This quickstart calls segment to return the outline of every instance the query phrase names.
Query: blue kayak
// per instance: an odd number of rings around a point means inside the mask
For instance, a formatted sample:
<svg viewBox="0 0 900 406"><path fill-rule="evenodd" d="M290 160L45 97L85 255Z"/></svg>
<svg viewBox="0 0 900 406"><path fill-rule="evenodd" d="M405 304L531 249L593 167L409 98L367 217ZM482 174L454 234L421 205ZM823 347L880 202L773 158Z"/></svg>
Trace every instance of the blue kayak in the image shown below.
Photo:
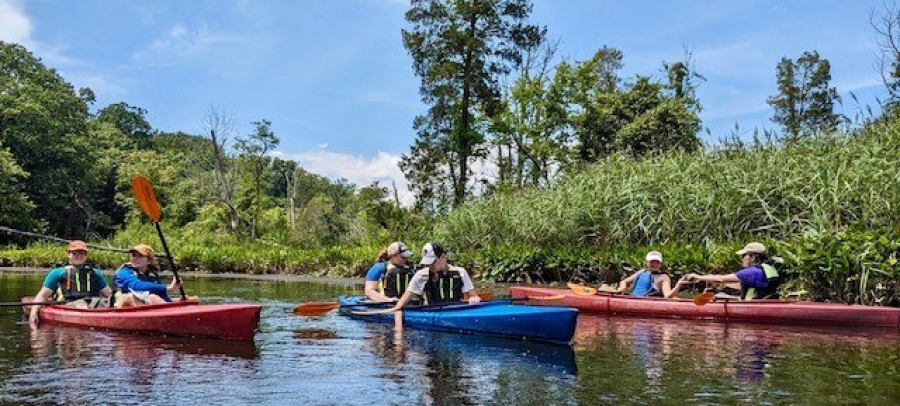
<svg viewBox="0 0 900 406"><path fill-rule="evenodd" d="M544 307L513 304L509 301L500 300L484 302L474 305L459 303L425 306L409 306L403 310L403 321L405 327L464 333L474 333L559 343L570 343L574 335L578 313L577 309L561 307ZM389 307L390 305L369 303L365 296L346 296L339 299L341 313L356 318L373 322L394 323L394 313L361 316L352 314L353 310L369 311Z"/></svg>

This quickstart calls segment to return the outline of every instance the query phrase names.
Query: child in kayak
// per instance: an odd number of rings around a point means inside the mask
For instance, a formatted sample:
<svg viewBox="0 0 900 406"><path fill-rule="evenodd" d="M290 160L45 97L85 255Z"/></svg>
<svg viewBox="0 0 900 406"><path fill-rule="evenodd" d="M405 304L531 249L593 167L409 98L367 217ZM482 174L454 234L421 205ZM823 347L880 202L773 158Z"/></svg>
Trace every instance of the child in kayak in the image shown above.
<svg viewBox="0 0 900 406"><path fill-rule="evenodd" d="M631 295L636 296L657 296L667 298L672 297L676 295L681 286L681 281L673 289L670 276L661 270L663 257L659 251L651 251L646 254L645 261L646 267L633 274L619 282L618 287L613 287L605 283L597 290L600 292L619 293L623 293L631 286L633 286Z"/></svg>
<svg viewBox="0 0 900 406"><path fill-rule="evenodd" d="M147 244L138 244L129 250L131 257L131 262L122 265L116 273L115 278L115 285L122 293L116 301L116 307L138 306L148 304L159 304L173 301L167 294L167 290L177 290L180 286L180 282L175 277L168 286L161 283L161 279L158 274L158 270L154 262L155 251Z"/></svg>
<svg viewBox="0 0 900 406"><path fill-rule="evenodd" d="M410 281L415 273L415 269L408 264L408 258L412 256L412 253L403 242L398 241L391 244L385 249L381 251L376 259L376 263L369 270L366 275L365 293L368 298L375 302L395 302L405 292Z"/></svg>
<svg viewBox="0 0 900 406"><path fill-rule="evenodd" d="M742 269L734 273L723 275L701 275L693 273L684 276L681 281L698 281L725 284L730 287L742 290L740 299L747 300L777 297L777 289L780 279L777 269L764 262L768 259L766 247L762 243L753 242L746 245L743 249L735 253L741 257Z"/></svg>
<svg viewBox="0 0 900 406"><path fill-rule="evenodd" d="M90 265L86 264L88 249L87 244L83 241L75 240L70 242L67 248L68 265L55 268L48 273L43 282L40 290L35 297L34 302L45 302L49 300L63 302L69 302L74 307L96 307L101 304L100 297L109 298L112 292L101 272ZM36 324L39 320L39 306L32 306L29 316L29 323Z"/></svg>

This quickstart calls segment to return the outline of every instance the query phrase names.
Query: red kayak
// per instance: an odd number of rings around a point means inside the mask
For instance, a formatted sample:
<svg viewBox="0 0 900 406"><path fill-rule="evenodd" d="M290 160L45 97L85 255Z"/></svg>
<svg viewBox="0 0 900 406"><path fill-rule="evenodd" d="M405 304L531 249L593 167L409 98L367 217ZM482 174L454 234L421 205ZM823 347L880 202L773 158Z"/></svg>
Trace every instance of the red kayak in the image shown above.
<svg viewBox="0 0 900 406"><path fill-rule="evenodd" d="M116 308L79 309L62 305L42 306L39 315L42 322L99 329L181 336L198 337L232 340L252 340L259 323L261 305L251 304L200 304L195 301L187 301L134 307ZM32 298L24 298L22 302L30 302Z"/></svg>
<svg viewBox="0 0 900 406"><path fill-rule="evenodd" d="M534 301L529 304L550 305L573 307L585 312L603 313L638 316L677 318L705 319L725 321L739 321L780 324L835 325L900 328L900 308L799 301L767 300L741 301L737 300L715 301L698 307L691 299L670 299L637 297L625 295L600 293L588 296L579 295L567 289L557 289L517 286L513 286L509 288L514 298L557 295L564 295L564 298L551 301Z"/></svg>

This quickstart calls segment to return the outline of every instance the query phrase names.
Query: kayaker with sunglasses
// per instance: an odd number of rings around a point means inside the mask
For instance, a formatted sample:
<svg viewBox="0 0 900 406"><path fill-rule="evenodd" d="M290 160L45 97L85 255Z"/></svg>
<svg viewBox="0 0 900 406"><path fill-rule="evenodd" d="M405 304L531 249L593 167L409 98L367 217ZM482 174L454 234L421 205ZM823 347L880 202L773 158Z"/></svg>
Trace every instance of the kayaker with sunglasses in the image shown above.
<svg viewBox="0 0 900 406"><path fill-rule="evenodd" d="M68 264L53 269L48 273L43 282L40 290L34 298L35 302L57 301L65 302L74 307L96 307L103 304L101 298L110 298L112 291L101 272L87 263L88 247L84 241L74 240L67 245ZM39 320L39 306L31 306L28 322L35 325Z"/></svg>
<svg viewBox="0 0 900 406"><path fill-rule="evenodd" d="M122 294L116 299L116 307L135 306L150 304L159 304L173 301L167 294L167 290L176 290L181 286L180 281L175 277L169 285L162 284L154 259L155 251L148 244L138 244L129 250L131 257L131 261L122 265L115 274L115 284Z"/></svg>
<svg viewBox="0 0 900 406"><path fill-rule="evenodd" d="M366 274L365 293L368 298L375 302L395 302L405 292L410 281L415 273L415 269L409 265L408 259L413 254L403 242L396 241L380 252L375 263Z"/></svg>
<svg viewBox="0 0 900 406"><path fill-rule="evenodd" d="M724 284L728 287L742 290L740 298L744 300L774 298L778 296L777 288L780 283L780 277L776 269L767 263L767 249L762 243L753 242L748 244L742 249L735 253L741 257L742 269L734 273L723 275L701 275L693 273L685 275L681 280L686 281L697 281Z"/></svg>

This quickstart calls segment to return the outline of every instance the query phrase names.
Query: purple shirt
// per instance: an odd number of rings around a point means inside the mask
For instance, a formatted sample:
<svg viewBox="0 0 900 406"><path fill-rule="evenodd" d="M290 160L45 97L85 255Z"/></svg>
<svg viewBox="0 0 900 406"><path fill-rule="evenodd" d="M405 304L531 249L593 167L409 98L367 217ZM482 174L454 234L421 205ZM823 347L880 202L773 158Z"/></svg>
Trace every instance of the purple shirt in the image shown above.
<svg viewBox="0 0 900 406"><path fill-rule="evenodd" d="M735 273L735 276L740 279L741 283L749 287L758 288L766 287L768 283L764 270L759 266L754 265L745 268Z"/></svg>

